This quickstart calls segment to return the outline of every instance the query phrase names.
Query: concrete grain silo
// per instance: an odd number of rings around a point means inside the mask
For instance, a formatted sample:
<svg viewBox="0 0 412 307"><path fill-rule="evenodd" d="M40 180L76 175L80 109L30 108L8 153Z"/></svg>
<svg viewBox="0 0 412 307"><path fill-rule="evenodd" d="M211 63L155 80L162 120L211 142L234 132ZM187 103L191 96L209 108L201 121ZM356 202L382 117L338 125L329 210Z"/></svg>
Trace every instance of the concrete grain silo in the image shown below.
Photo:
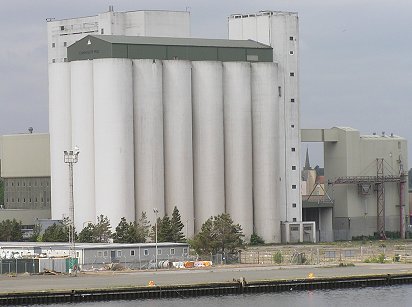
<svg viewBox="0 0 412 307"><path fill-rule="evenodd" d="M194 61L192 64L192 96L193 118L193 153L194 175L194 198L195 220L196 232L200 231L202 225L209 217L224 213L225 209L224 168L224 142L223 119L223 85L222 81L223 73L222 63L211 61Z"/></svg>
<svg viewBox="0 0 412 307"><path fill-rule="evenodd" d="M253 231L253 207L252 184L252 133L251 110L251 72L250 63L246 62L223 62L224 118L225 156L225 178L226 200L226 212L230 214L235 223L239 223L242 227L245 238L248 242Z"/></svg>
<svg viewBox="0 0 412 307"><path fill-rule="evenodd" d="M95 224L96 220L95 199L95 187L94 183L95 179L95 166L94 161L95 157L94 146L94 104L93 81L93 61L76 61L71 63L71 94L72 144L80 149L80 153L78 161L74 168L73 177L73 182L75 210L75 228L79 231L90 222Z"/></svg>
<svg viewBox="0 0 412 307"><path fill-rule="evenodd" d="M273 63L251 63L252 88L251 86L252 97L253 152L253 179L254 211L254 222L255 232L267 242L275 242L279 243L281 239L280 230L280 215L276 187L279 181L279 165L278 152L279 148L278 139L278 128L277 124L278 112L278 95L277 64Z"/></svg>
<svg viewBox="0 0 412 307"><path fill-rule="evenodd" d="M154 225L155 217L153 210L154 208L158 209L159 216L163 217L165 213L164 196L164 166L163 143L163 123L162 82L162 64L160 60L145 59L141 60L133 60L133 81L134 103L134 144L135 166L135 190L136 212L136 219L140 218L142 212L146 212L149 221Z"/></svg>
<svg viewBox="0 0 412 307"><path fill-rule="evenodd" d="M131 59L99 59L93 61L94 91L94 129L95 151L95 185L96 215L102 214L110 219L112 226L116 226L122 217L132 221L135 216L134 195L134 165L133 142L133 98L132 63Z"/></svg>
<svg viewBox="0 0 412 307"><path fill-rule="evenodd" d="M70 197L69 186L69 171L68 167L64 162L64 156L63 151L71 149L72 145L71 140L71 100L70 96L71 92L70 79L70 63L55 63L49 65L49 120L50 142L51 178L51 201L52 205L51 212L52 219L62 219L69 216Z"/></svg>
<svg viewBox="0 0 412 307"><path fill-rule="evenodd" d="M165 200L166 212L170 217L175 205L179 210L181 215L181 219L185 226L184 230L188 237L193 236L194 230L193 186L192 132L191 75L191 61L167 60L163 62L163 95L164 117L164 150L165 172Z"/></svg>

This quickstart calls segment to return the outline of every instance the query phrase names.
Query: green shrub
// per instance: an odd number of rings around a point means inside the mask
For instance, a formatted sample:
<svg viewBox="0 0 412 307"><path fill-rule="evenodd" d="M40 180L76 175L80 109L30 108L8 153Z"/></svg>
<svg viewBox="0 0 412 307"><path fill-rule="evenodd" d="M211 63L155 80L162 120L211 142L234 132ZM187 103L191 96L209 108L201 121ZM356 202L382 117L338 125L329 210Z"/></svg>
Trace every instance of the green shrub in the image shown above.
<svg viewBox="0 0 412 307"><path fill-rule="evenodd" d="M283 261L283 257L281 251L277 251L273 256L273 259L274 263L279 264L281 264Z"/></svg>
<svg viewBox="0 0 412 307"><path fill-rule="evenodd" d="M265 242L260 236L254 233L251 236L250 241L250 245L263 245Z"/></svg>

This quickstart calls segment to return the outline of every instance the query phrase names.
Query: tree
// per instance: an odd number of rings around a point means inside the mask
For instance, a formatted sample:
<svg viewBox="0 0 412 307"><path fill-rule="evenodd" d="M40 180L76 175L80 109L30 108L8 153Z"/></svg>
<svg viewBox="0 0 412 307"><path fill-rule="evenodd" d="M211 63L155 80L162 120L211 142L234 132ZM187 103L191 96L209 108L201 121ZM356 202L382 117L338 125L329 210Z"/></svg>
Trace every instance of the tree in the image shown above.
<svg viewBox="0 0 412 307"><path fill-rule="evenodd" d="M53 225L48 227L44 232L42 236L43 243L44 242L68 242L69 240L69 230L67 226L62 223L54 223Z"/></svg>
<svg viewBox="0 0 412 307"><path fill-rule="evenodd" d="M95 225L91 223L87 223L89 224L79 233L79 236L78 241L84 243L95 243L95 238L94 233Z"/></svg>
<svg viewBox="0 0 412 307"><path fill-rule="evenodd" d="M244 246L243 239L242 227L238 224L234 224L229 214L222 214L217 216L209 218L202 226L201 230L193 239L189 241L191 246L193 247L198 254L223 253L233 253Z"/></svg>
<svg viewBox="0 0 412 307"><path fill-rule="evenodd" d="M15 219L11 220L8 219L3 221L0 224L0 241L8 241L6 242L15 241L22 241L23 239L22 230L21 232L22 227L22 223L21 222L17 222Z"/></svg>
<svg viewBox="0 0 412 307"><path fill-rule="evenodd" d="M131 239L129 236L132 234L130 230L131 226L132 228L134 226L132 225L127 222L125 217L122 217L121 220L115 230L115 234L114 232L113 237L114 242L119 243L133 243L128 241L132 240Z"/></svg>
<svg viewBox="0 0 412 307"><path fill-rule="evenodd" d="M94 234L96 241L96 242L103 243L107 243L111 237L112 233L111 230L110 221L107 216L105 216L101 215L97 217L97 224L95 225Z"/></svg>
<svg viewBox="0 0 412 307"><path fill-rule="evenodd" d="M181 217L179 211L175 205L173 212L172 213L172 217L170 221L171 227L171 242L183 242L185 241L185 237L182 231L184 227L184 225L181 221Z"/></svg>

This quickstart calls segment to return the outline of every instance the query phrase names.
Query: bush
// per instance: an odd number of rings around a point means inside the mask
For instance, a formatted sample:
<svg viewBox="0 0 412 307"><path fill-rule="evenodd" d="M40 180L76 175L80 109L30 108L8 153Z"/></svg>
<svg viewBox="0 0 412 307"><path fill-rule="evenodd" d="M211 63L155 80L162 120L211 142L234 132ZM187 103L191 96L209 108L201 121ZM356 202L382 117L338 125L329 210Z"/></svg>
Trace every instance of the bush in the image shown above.
<svg viewBox="0 0 412 307"><path fill-rule="evenodd" d="M263 245L265 242L260 236L254 233L251 236L250 241L250 245Z"/></svg>
<svg viewBox="0 0 412 307"><path fill-rule="evenodd" d="M283 261L283 257L281 252L279 251L277 251L273 256L273 261L277 264L281 264Z"/></svg>
<svg viewBox="0 0 412 307"><path fill-rule="evenodd" d="M385 255L382 253L377 256L375 257L370 257L365 259L364 262L367 263L385 263Z"/></svg>

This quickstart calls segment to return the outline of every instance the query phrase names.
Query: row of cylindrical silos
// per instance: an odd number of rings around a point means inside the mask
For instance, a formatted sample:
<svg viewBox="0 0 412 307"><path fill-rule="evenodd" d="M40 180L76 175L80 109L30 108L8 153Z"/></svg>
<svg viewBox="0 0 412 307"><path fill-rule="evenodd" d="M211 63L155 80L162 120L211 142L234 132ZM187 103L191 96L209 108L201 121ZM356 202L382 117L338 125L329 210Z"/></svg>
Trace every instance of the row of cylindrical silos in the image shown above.
<svg viewBox="0 0 412 307"><path fill-rule="evenodd" d="M52 192L52 219L60 219L69 213L69 183L68 168L63 161L63 151L77 145L80 150L79 161L74 167L75 226L80 230L89 222L96 222L96 216L103 214L109 218L114 228L123 216L129 221L138 219L144 211L153 225L155 219L154 208L158 209L158 216L171 215L174 205L179 209L186 236L192 237L209 217L228 212L235 222L240 224L247 239L255 232L268 242L280 242L280 220L278 195L279 177L279 113L277 63L266 63L164 60L97 59L99 60L49 64L49 86Z"/></svg>

